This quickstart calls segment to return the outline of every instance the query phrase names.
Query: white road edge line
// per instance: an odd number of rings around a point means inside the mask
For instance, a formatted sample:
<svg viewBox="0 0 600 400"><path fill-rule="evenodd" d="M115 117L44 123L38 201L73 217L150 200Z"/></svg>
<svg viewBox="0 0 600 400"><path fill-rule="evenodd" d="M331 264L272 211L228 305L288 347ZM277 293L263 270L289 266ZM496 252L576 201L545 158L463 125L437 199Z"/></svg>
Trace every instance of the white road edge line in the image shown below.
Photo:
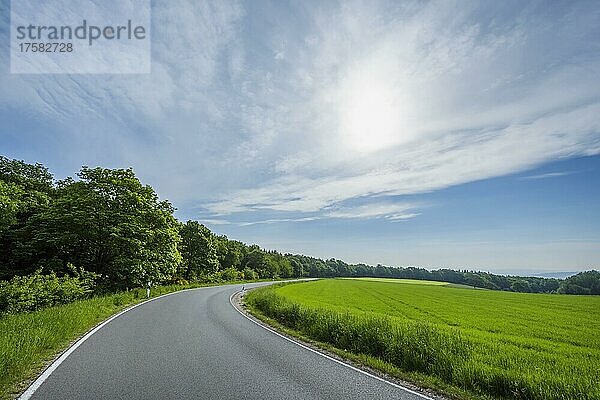
<svg viewBox="0 0 600 400"><path fill-rule="evenodd" d="M48 366L40 376L32 383L30 385L25 392L18 397L18 400L29 400L35 392L44 382L60 365L66 358L95 333L113 320L125 313L135 308L155 300L178 293L194 290L212 288L216 286L207 286L205 287L191 288L164 294L141 302L123 310L101 323L88 332L60 355L52 364Z"/></svg>
<svg viewBox="0 0 600 400"><path fill-rule="evenodd" d="M266 330L282 338L303 348L334 362L353 370L402 390L428 400L436 400L423 394L412 390L408 388L392 382L355 367L349 364L329 356L288 337L262 324L251 318L233 304L233 297L237 294L241 292L241 289L231 295L229 299L230 303L235 310L247 319Z"/></svg>

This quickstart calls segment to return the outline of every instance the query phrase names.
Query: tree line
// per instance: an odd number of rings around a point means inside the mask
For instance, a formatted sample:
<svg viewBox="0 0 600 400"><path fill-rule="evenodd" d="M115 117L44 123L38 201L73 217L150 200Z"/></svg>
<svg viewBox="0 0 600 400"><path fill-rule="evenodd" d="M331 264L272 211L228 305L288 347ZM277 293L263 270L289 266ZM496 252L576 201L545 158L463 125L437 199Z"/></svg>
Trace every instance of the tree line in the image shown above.
<svg viewBox="0 0 600 400"><path fill-rule="evenodd" d="M131 169L115 169L82 167L76 178L56 180L43 164L32 164L0 156L0 281L31 275L51 275L56 279L86 272L95 277L94 291L116 291L145 285L150 281L153 285L177 283L312 277L383 277L434 280L497 290L538 293L600 294L600 272L589 271L564 280L532 277L503 276L482 272L446 269L430 270L413 267L404 268L379 265L351 264L335 259L324 260L312 257L269 251L215 234L198 221L179 222L174 216L174 207L167 200L161 200L151 186L142 184Z"/></svg>

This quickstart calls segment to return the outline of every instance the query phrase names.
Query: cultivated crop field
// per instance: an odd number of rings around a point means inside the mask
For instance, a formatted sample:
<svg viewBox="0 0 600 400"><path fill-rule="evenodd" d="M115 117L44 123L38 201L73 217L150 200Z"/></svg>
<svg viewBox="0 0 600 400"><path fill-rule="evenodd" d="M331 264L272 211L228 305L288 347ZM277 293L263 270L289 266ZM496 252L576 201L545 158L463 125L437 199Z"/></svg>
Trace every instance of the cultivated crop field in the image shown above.
<svg viewBox="0 0 600 400"><path fill-rule="evenodd" d="M408 281L376 279L329 279L262 289L249 293L247 302L251 307L308 337L354 353L374 356L402 370L418 372L479 396L530 399L600 399L600 297L584 296L530 294L459 288L437 283Z"/></svg>

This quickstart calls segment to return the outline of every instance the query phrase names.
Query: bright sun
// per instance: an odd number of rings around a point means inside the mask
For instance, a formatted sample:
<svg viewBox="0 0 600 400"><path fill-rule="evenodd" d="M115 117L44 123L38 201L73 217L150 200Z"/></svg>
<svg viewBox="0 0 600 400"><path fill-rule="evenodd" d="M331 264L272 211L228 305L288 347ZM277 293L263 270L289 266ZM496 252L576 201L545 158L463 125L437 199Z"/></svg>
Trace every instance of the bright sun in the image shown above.
<svg viewBox="0 0 600 400"><path fill-rule="evenodd" d="M397 94L382 79L367 77L360 77L348 83L342 92L340 129L343 139L353 150L363 152L371 152L397 143L400 139L401 117L400 118L401 106Z"/></svg>

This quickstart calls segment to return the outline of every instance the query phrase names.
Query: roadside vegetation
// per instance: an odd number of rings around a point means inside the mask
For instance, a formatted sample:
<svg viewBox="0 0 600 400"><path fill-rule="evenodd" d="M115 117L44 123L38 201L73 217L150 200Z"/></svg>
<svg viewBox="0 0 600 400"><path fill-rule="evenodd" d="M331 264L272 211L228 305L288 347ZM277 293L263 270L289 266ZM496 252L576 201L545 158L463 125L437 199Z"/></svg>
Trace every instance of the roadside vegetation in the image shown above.
<svg viewBox="0 0 600 400"><path fill-rule="evenodd" d="M455 397L522 399L600 399L600 298L591 296L561 296L464 289L441 285L404 284L400 281L382 282L359 280L338 279L307 282L257 289L247 293L245 301L251 311L273 320L303 337L332 346L359 359L371 359L370 365L409 379L417 374L423 379L412 379L443 388L445 393L454 393Z"/></svg>

